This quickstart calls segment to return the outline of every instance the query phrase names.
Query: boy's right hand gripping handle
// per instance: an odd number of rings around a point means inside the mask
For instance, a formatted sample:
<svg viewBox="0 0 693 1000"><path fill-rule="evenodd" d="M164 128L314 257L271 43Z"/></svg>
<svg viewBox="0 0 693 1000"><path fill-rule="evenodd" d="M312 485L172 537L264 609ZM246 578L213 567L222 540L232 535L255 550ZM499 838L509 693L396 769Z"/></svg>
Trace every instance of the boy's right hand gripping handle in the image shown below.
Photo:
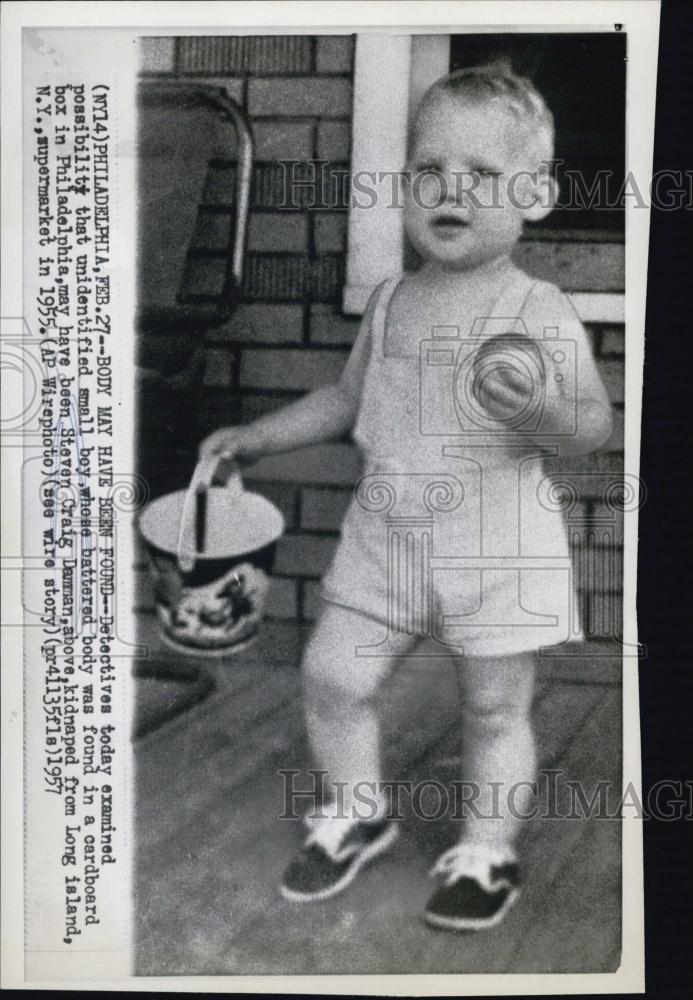
<svg viewBox="0 0 693 1000"><path fill-rule="evenodd" d="M180 570L186 573L192 571L198 556L204 553L208 507L207 498L218 464L225 456L218 454L213 454L202 457L196 466L186 493L181 517L177 547L177 559ZM226 485L240 493L243 488L240 474L236 471Z"/></svg>

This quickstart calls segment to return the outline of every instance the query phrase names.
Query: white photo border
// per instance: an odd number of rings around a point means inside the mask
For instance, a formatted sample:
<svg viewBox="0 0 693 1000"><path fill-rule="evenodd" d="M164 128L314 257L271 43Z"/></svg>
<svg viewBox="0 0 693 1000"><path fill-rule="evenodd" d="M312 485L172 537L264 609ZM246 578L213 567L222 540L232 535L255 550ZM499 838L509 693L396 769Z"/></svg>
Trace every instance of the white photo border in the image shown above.
<svg viewBox="0 0 693 1000"><path fill-rule="evenodd" d="M507 24L544 31L622 23L629 39L627 166L647 188L652 169L659 7L657 0L586 0L578 5L555 2L431 2L423 5L398 2L300 3L266 2L186 3L18 3L4 6L2 32L3 231L2 318L22 316L21 199L22 130L21 111L21 30L30 26L108 30L119 27L132 38L146 34L305 33L381 32L385 34L430 33L432 24L442 31L490 29ZM644 931L641 821L625 817L623 821L623 959L620 969L612 974L481 975L134 977L112 981L94 974L80 980L33 984L25 979L22 909L22 676L21 629L3 629L2 699L4 707L2 768L3 842L3 985L7 987L26 987L188 992L262 992L402 995L406 996L644 992ZM626 473L638 475L649 213L627 207L625 320L629 339L626 363ZM623 660L624 784L641 791L637 659ZM637 523L630 517L626 524L624 580L625 642L636 643ZM20 525L19 456L2 450L3 534L18 531ZM21 620L20 573L3 572L3 620ZM134 233L121 233L121 241L134 246Z"/></svg>

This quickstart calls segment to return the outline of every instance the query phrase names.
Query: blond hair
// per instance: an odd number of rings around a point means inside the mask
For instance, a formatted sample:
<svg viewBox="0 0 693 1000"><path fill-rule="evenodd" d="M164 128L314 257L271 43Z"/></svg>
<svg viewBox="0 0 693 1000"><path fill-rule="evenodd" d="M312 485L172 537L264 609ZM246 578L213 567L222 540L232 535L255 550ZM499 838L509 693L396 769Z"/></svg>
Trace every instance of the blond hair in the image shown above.
<svg viewBox="0 0 693 1000"><path fill-rule="evenodd" d="M488 64L457 70L435 82L423 96L417 112L416 119L431 101L441 95L446 94L452 97L463 97L475 100L500 100L522 126L526 129L540 161L552 159L554 148L554 117L541 95L530 80L515 73L509 64L501 60ZM412 144L416 135L416 120L411 137Z"/></svg>

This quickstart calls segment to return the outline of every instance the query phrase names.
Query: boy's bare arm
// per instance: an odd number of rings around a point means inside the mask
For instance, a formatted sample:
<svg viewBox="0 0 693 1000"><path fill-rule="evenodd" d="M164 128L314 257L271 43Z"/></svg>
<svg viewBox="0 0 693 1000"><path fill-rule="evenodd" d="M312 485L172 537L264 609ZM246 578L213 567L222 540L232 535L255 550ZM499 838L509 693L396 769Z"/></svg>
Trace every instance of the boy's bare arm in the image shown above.
<svg viewBox="0 0 693 1000"><path fill-rule="evenodd" d="M243 427L234 428L240 435L235 457L253 460L267 454L290 450L340 437L350 429L355 419L355 411L352 398L341 390L339 383L324 386L309 393L300 399Z"/></svg>
<svg viewBox="0 0 693 1000"><path fill-rule="evenodd" d="M373 307L369 304L357 338L339 382L321 387L292 403L247 425L222 428L208 436L200 446L200 457L216 454L231 459L252 462L262 456L339 438L352 429L358 412L361 388L368 358L370 320Z"/></svg>
<svg viewBox="0 0 693 1000"><path fill-rule="evenodd" d="M547 434L561 435L560 450L563 455L588 454L603 445L612 433L613 425L612 406L596 365L587 334L570 300L554 286L549 286L530 308L529 329L536 329L547 364L547 384L546 409L541 429ZM553 362L553 355L561 346L561 339L573 353L574 361L564 373ZM558 326L559 343L543 338L544 327ZM563 374L561 381L556 381L556 374ZM565 351L568 362L572 355Z"/></svg>

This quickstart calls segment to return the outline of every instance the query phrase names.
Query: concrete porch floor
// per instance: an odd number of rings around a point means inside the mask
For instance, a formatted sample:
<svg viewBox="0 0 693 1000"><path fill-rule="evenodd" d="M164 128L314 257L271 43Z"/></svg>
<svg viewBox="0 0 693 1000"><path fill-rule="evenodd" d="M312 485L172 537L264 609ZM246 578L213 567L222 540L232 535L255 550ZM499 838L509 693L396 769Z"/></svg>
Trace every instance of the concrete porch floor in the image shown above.
<svg viewBox="0 0 693 1000"><path fill-rule="evenodd" d="M452 820L430 822L407 815L397 844L337 898L309 906L284 902L277 890L278 879L304 837L301 822L277 819L285 801L279 769L310 767L302 719L298 665L304 634L293 624L269 621L256 645L230 659L198 662L213 675L217 686L205 699L136 741L137 790L135 899L137 975L552 972L607 972L619 967L621 943L621 841L617 820L537 820L526 823L521 849L526 890L501 927L477 935L461 935L427 928L419 916L433 885L427 873L439 853L457 839ZM565 778L581 781L588 795L602 779L621 787L621 706L620 661L596 648L583 658L543 663L534 707L542 767L565 771ZM404 662L382 694L387 777L448 782L458 777L459 734L456 681L450 662L441 659ZM140 638L159 659L180 657L159 645L153 618L142 615Z"/></svg>

